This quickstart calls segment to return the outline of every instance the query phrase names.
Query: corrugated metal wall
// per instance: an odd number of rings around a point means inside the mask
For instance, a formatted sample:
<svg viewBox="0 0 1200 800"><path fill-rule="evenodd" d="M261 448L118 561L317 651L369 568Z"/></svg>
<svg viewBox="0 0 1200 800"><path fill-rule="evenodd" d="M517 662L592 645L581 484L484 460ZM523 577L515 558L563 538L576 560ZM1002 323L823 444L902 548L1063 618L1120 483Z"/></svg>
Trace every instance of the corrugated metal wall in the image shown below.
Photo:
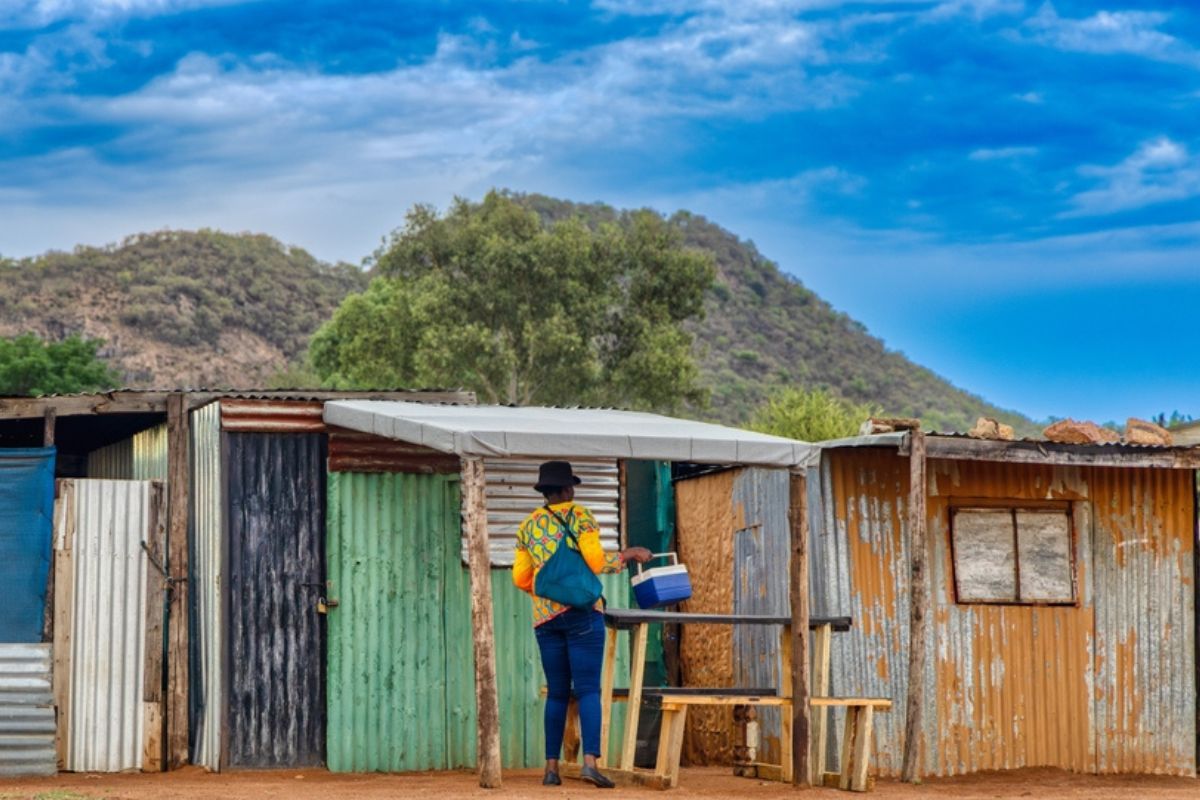
<svg viewBox="0 0 1200 800"><path fill-rule="evenodd" d="M141 768L143 760L144 730L143 690L146 650L146 595L148 560L141 544L153 536L150 481L82 480L62 480L61 493L70 493L74 520L60 516L59 539L70 534L74 541L61 543L73 551L74 581L72 592L69 692L65 768L70 771L114 772Z"/></svg>
<svg viewBox="0 0 1200 800"><path fill-rule="evenodd" d="M51 688L52 650L51 644L0 644L0 776L54 775L57 770L55 742L55 714Z"/></svg>
<svg viewBox="0 0 1200 800"><path fill-rule="evenodd" d="M324 761L325 727L324 620L317 610L318 597L324 596L326 456L324 433L226 433L225 456L227 465L225 495L229 553L228 568L228 757L230 766L274 767L318 765Z"/></svg>
<svg viewBox="0 0 1200 800"><path fill-rule="evenodd" d="M87 472L88 478L110 479L167 480L167 429L166 422L137 434L132 437L88 453Z"/></svg>
<svg viewBox="0 0 1200 800"><path fill-rule="evenodd" d="M0 449L0 584L4 589L4 613L0 615L0 643L38 643L42 642L45 617L47 581L50 565L54 492L55 448Z"/></svg>
<svg viewBox="0 0 1200 800"><path fill-rule="evenodd" d="M328 767L336 772L444 769L475 765L474 667L471 640L469 578L459 559L460 501L457 475L333 473L329 477L329 581L339 604L329 617L328 722ZM503 763L507 767L536 766L543 762L542 703L539 693L544 680L533 631L530 600L513 586L507 569L492 572ZM606 596L615 607L629 605L628 578L605 575ZM628 644L622 636L617 666L619 675L628 675ZM625 710L615 712L611 743L616 753Z"/></svg>
<svg viewBox="0 0 1200 800"><path fill-rule="evenodd" d="M512 566L517 530L530 511L545 502L544 497L533 489L541 460L499 459L485 459L486 496L491 564L499 566ZM601 542L606 549L618 548L619 523L619 478L617 462L613 459L572 459L573 472L583 481L576 489L575 500L593 512L601 528ZM462 543L462 561L466 561L466 539Z"/></svg>
<svg viewBox="0 0 1200 800"><path fill-rule="evenodd" d="M959 461L931 461L928 468L931 613L925 693L929 704L924 726L926 775L944 775L1031 766L1053 766L1080 771L1193 773L1195 764L1195 649L1192 589L1192 474L1187 471L1050 467ZM823 535L834 532L824 557L843 560L823 565L835 597L841 574L847 575L853 630L833 637L833 692L844 695L888 696L898 701L896 711L877 717L874 766L882 775L898 776L902 753L908 653L908 552L904 521L908 478L907 460L884 448L826 452L822 468L823 500L828 508ZM948 530L950 503L978 499L1072 501L1079 606L956 605Z"/></svg>
<svg viewBox="0 0 1200 800"><path fill-rule="evenodd" d="M221 768L223 697L224 676L222 658L225 624L221 593L225 572L224 565L223 502L224 484L221 468L221 437L219 403L213 402L190 413L191 505L189 570L192 615L189 621L190 643L190 682L189 704L192 762L212 770Z"/></svg>

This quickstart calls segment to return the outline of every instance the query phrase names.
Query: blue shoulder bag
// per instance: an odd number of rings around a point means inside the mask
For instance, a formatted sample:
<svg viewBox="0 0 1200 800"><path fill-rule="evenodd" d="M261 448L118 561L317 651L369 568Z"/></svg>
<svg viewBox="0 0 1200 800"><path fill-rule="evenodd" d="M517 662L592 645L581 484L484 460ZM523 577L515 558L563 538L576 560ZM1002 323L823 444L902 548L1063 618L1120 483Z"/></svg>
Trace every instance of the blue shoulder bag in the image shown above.
<svg viewBox="0 0 1200 800"><path fill-rule="evenodd" d="M536 595L573 608L590 609L602 598L603 584L587 564L579 548L578 540L567 522L547 505L546 510L557 520L563 531L563 535L556 550L537 572L534 589ZM574 544L574 548L567 546L567 538Z"/></svg>

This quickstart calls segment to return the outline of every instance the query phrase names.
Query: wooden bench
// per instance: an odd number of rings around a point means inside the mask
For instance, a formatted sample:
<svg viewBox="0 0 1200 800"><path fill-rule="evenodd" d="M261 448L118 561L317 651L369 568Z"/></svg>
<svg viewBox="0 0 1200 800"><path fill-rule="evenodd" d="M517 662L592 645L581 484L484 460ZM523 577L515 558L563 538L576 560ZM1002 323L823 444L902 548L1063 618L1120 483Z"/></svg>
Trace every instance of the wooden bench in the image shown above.
<svg viewBox="0 0 1200 800"><path fill-rule="evenodd" d="M892 706L891 700L880 698L857 698L813 697L810 701L810 707L824 711L831 707L842 707L847 710L843 727L842 748L840 762L840 773L824 773L824 761L815 766L822 778L818 783L822 785L836 785L839 789L864 792L869 788L868 773L874 711L889 711Z"/></svg>

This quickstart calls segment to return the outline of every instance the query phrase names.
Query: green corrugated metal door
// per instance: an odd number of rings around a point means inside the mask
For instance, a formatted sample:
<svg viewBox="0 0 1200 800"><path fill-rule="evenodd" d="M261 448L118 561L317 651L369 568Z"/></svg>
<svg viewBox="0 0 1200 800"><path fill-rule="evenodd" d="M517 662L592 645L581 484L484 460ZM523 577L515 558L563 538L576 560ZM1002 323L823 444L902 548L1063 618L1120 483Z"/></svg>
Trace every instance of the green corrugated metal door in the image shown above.
<svg viewBox="0 0 1200 800"><path fill-rule="evenodd" d="M330 593L340 604L329 613L327 762L332 771L400 771L462 767L474 761L474 737L461 734L474 714L470 683L463 685L461 663L470 651L469 620L458 620L466 590L458 564L459 498L457 476L439 475L330 473L327 546ZM448 646L448 637L457 638L457 645Z"/></svg>

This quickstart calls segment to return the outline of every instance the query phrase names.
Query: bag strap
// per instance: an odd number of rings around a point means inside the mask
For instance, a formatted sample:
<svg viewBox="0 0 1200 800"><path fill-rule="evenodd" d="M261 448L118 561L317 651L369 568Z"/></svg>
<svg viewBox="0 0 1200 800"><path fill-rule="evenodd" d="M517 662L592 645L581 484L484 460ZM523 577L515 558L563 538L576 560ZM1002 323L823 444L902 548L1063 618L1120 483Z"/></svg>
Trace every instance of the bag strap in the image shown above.
<svg viewBox="0 0 1200 800"><path fill-rule="evenodd" d="M559 524L563 530L565 535L575 544L575 548L582 553L582 549L576 536L567 521L550 507L548 503L543 507Z"/></svg>

